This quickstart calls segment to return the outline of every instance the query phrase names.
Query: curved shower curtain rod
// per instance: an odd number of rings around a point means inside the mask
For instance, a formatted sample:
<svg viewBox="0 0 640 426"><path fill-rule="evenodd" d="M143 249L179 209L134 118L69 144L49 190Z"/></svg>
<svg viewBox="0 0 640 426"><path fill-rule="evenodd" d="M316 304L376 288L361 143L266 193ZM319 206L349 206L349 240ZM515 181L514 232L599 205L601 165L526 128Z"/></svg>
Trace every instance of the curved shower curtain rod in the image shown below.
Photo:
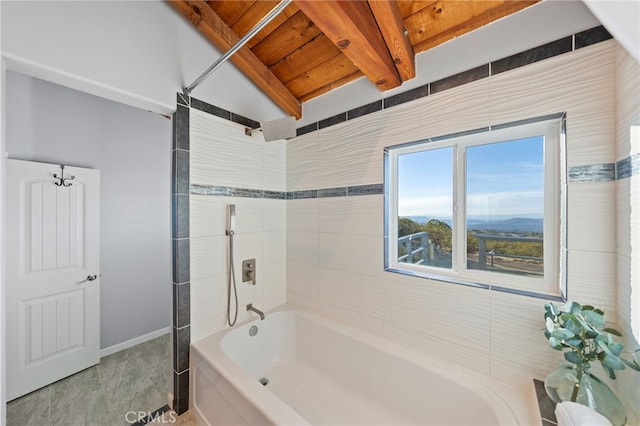
<svg viewBox="0 0 640 426"><path fill-rule="evenodd" d="M184 88L184 94L188 95L230 57L246 44L253 36L275 18L292 0L283 0L266 15L225 53L219 58L203 73L190 85Z"/></svg>

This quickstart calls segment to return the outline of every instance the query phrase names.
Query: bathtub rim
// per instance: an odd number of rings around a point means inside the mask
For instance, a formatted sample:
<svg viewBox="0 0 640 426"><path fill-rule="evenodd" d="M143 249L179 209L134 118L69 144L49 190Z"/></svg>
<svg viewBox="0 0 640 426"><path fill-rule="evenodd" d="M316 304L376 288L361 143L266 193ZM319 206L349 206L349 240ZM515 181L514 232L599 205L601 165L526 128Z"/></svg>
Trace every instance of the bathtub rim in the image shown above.
<svg viewBox="0 0 640 426"><path fill-rule="evenodd" d="M224 353L220 344L223 337L230 332L238 330L235 328L223 330L205 337L191 344L192 354L200 357L220 374L230 386L243 395L265 417L274 425L311 425L282 400L259 384L257 380ZM199 424L209 425L195 403L196 392L194 378L190 376L190 407L194 412ZM189 374L197 374L197 367L192 363ZM238 324L240 326L254 321L251 319Z"/></svg>
<svg viewBox="0 0 640 426"><path fill-rule="evenodd" d="M537 412L535 398L530 388L526 391L509 385L489 376L460 365L426 354L362 328L336 321L320 314L285 304L265 312L266 317L279 313L291 313L319 323L337 333L344 334L353 339L383 352L400 358L448 379L478 395L492 407L501 424L510 425L514 423L525 425L540 421ZM252 325L259 325L260 321L256 316L240 322L234 327L216 331L190 344L192 349L197 352L199 356L215 367L226 380L238 391L244 394L264 415L276 424L300 424L309 425L308 421L301 416L292 408L258 383L256 379L243 369L224 352L221 342L227 334L249 328ZM233 376L240 380L236 383L228 378ZM194 403L190 408L197 408Z"/></svg>

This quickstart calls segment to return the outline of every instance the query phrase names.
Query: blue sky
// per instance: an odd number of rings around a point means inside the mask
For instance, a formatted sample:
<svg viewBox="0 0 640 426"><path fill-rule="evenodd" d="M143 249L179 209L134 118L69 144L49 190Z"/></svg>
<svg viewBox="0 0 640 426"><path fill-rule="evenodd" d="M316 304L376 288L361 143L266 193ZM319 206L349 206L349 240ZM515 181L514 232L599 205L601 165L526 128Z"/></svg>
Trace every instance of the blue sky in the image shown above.
<svg viewBox="0 0 640 426"><path fill-rule="evenodd" d="M494 219L509 217L543 217L543 137L537 137L477 146L467 148L467 216ZM432 216L442 218L452 218L452 162L453 148L446 147L433 150L406 154L399 156L399 216Z"/></svg>

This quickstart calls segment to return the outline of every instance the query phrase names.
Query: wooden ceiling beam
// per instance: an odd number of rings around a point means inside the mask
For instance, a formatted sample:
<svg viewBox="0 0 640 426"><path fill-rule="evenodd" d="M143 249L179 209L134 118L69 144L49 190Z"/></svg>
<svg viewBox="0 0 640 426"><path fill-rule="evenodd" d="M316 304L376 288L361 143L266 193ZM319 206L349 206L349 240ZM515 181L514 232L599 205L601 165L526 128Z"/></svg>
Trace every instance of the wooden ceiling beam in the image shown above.
<svg viewBox="0 0 640 426"><path fill-rule="evenodd" d="M396 1L388 0L368 0L369 5L391 55L393 61L402 81L406 81L415 77L415 56L404 25L400 10Z"/></svg>
<svg viewBox="0 0 640 426"><path fill-rule="evenodd" d="M363 1L336 1L294 0L299 9L309 17L322 31L380 90L388 90L400 86L401 80L385 42L367 2Z"/></svg>
<svg viewBox="0 0 640 426"><path fill-rule="evenodd" d="M300 102L256 56L248 47L244 46L230 58L233 63L286 113L300 119L302 115L302 108ZM234 45L240 38L213 10L204 0L174 0L169 3L197 28L196 29L220 50L224 52Z"/></svg>

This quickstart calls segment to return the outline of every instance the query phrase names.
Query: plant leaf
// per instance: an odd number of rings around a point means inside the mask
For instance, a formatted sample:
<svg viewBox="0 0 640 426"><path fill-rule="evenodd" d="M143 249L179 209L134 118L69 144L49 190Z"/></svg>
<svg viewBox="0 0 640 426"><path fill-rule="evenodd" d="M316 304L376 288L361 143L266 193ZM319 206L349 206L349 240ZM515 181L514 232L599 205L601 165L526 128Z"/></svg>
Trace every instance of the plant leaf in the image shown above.
<svg viewBox="0 0 640 426"><path fill-rule="evenodd" d="M553 310L552 305L551 303L547 303L544 305L545 313L553 314Z"/></svg>
<svg viewBox="0 0 640 426"><path fill-rule="evenodd" d="M608 345L610 347L609 348L614 355L619 356L623 349L624 349L624 345L621 343L617 342L613 342Z"/></svg>
<svg viewBox="0 0 640 426"><path fill-rule="evenodd" d="M565 342L566 344L579 350L582 350L583 346L583 343L581 339L572 339L570 340L566 340Z"/></svg>
<svg viewBox="0 0 640 426"><path fill-rule="evenodd" d="M575 336L575 334L568 330L564 328L558 328L552 332L551 335L561 340L565 340L570 339Z"/></svg>
<svg viewBox="0 0 640 426"><path fill-rule="evenodd" d="M593 310L595 309L594 306L590 305L584 305L582 308L583 311Z"/></svg>
<svg viewBox="0 0 640 426"><path fill-rule="evenodd" d="M603 340L597 340L597 344L605 353L606 354L612 354L611 350L610 350L607 342Z"/></svg>
<svg viewBox="0 0 640 426"><path fill-rule="evenodd" d="M631 362L625 359L622 359L621 357L622 362L631 368L637 371L640 371L640 365L634 362Z"/></svg>
<svg viewBox="0 0 640 426"><path fill-rule="evenodd" d="M578 316L574 316L574 317L576 320L582 327L585 331L586 332L595 331L591 325L580 315L576 315Z"/></svg>
<svg viewBox="0 0 640 426"><path fill-rule="evenodd" d="M582 358L575 352L573 351L568 351L564 353L564 358L569 362L575 364L582 364L583 362Z"/></svg>
<svg viewBox="0 0 640 426"><path fill-rule="evenodd" d="M562 309L563 312L566 312L570 313L575 314L579 313L582 309L580 304L577 303L572 301L568 301L564 306Z"/></svg>
<svg viewBox="0 0 640 426"><path fill-rule="evenodd" d="M594 339L595 343L597 344L601 341L608 344L608 340L606 336L607 335L602 334L598 334Z"/></svg>
<svg viewBox="0 0 640 426"><path fill-rule="evenodd" d="M616 378L615 371L612 369L603 364L602 364L605 371L607 371L608 374L611 379L615 380Z"/></svg>
<svg viewBox="0 0 640 426"><path fill-rule="evenodd" d="M549 339L549 345L553 348L557 350L562 350L563 348L562 344L558 338L551 336Z"/></svg>
<svg viewBox="0 0 640 426"><path fill-rule="evenodd" d="M604 357L603 364L607 367L616 370L622 370L626 367L624 367L624 363L620 360L620 358L614 355L608 354Z"/></svg>
<svg viewBox="0 0 640 426"><path fill-rule="evenodd" d="M550 333L554 331L555 325L551 318L546 318L546 328Z"/></svg>
<svg viewBox="0 0 640 426"><path fill-rule="evenodd" d="M595 311L583 311L582 314L586 321L594 327L599 328L604 326L605 325L604 316L601 314L596 311L598 310L593 310Z"/></svg>
<svg viewBox="0 0 640 426"><path fill-rule="evenodd" d="M590 329L585 332L586 337L593 339L599 336L600 335L598 331L593 329Z"/></svg>
<svg viewBox="0 0 640 426"><path fill-rule="evenodd" d="M603 331L614 335L620 337L623 335L617 330L612 328L604 328Z"/></svg>
<svg viewBox="0 0 640 426"><path fill-rule="evenodd" d="M581 327L578 322L575 318L576 317L572 315L570 319L569 317L565 322L563 326L570 331L575 334L579 334L581 330Z"/></svg>

